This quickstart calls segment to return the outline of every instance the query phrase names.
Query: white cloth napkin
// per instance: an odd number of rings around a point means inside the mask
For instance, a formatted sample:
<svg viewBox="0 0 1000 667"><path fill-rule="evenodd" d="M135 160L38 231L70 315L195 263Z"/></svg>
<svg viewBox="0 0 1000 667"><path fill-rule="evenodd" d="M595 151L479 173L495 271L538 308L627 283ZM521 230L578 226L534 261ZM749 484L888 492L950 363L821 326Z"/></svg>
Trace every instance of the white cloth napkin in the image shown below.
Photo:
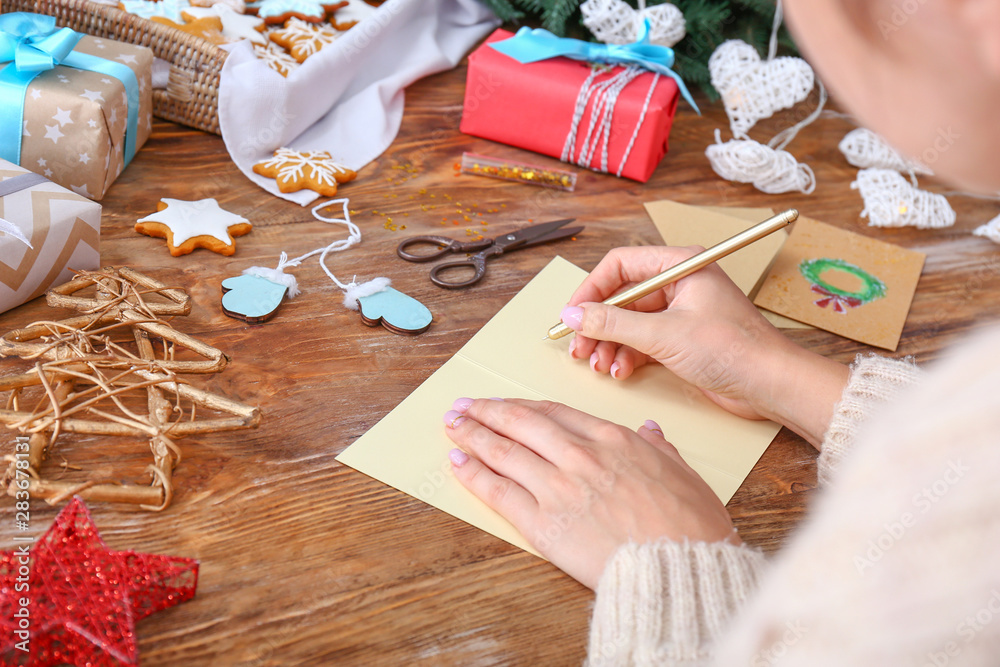
<svg viewBox="0 0 1000 667"><path fill-rule="evenodd" d="M254 56L248 41L241 42L231 50L220 76L219 117L222 136L233 160L247 177L278 196L305 206L319 196L308 189L288 194L280 193L274 180L252 173L252 165L271 156L276 148L328 151L338 161L356 171L374 159L390 145L398 132L404 107L404 88L424 76L454 67L466 53L498 25L497 17L477 0L388 0L373 14L307 60L285 78Z"/></svg>

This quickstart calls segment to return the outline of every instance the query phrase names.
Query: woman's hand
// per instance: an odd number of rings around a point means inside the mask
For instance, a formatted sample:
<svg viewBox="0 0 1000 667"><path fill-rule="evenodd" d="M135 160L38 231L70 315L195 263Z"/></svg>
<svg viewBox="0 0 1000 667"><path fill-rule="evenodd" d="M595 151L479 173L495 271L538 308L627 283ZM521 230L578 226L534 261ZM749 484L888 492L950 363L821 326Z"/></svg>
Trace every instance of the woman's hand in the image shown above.
<svg viewBox="0 0 1000 667"><path fill-rule="evenodd" d="M701 390L721 407L739 416L752 419L768 418L788 426L816 445L821 441L847 380L848 368L795 345L764 319L749 300L718 266L713 264L622 309L605 305L600 302L695 255L701 248L657 247L612 249L577 290L562 313L562 321L578 332L569 349L572 357L589 360L592 368L621 380L629 377L635 368L654 360Z"/></svg>
<svg viewBox="0 0 1000 667"><path fill-rule="evenodd" d="M641 543L662 539L704 541L739 540L726 509L705 482L682 459L654 422L649 421L636 432L556 403L537 401L459 398L444 418L448 434L458 447L449 454L456 477L470 491L513 524L540 553L584 585L595 588L607 561L619 546L629 541Z"/></svg>

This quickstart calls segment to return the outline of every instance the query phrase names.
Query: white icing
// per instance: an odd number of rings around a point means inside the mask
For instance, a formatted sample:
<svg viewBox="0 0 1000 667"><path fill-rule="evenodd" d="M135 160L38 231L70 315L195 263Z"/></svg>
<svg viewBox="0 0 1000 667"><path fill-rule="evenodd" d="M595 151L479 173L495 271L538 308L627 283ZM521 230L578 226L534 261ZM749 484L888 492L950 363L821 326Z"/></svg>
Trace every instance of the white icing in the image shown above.
<svg viewBox="0 0 1000 667"><path fill-rule="evenodd" d="M227 231L230 226L249 222L245 218L222 209L216 200L211 198L194 201L188 201L162 197L161 201L167 205L165 209L138 220L139 223L154 222L164 224L171 230L174 247L180 246L189 239L199 236L210 236L227 245L233 245L232 238Z"/></svg>

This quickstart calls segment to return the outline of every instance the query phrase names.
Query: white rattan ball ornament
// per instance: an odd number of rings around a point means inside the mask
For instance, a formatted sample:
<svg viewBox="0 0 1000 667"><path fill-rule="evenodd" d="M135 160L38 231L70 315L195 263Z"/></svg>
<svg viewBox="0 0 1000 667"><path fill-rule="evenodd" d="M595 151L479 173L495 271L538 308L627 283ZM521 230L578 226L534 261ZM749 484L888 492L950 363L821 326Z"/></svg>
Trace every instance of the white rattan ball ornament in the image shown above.
<svg viewBox="0 0 1000 667"><path fill-rule="evenodd" d="M716 143L708 146L706 154L714 171L722 178L731 181L753 184L758 190L770 194L777 194L795 191L810 194L815 188L815 178L810 166L799 163L792 154L784 150L773 148L752 140L733 139L723 143L718 129L716 130Z"/></svg>
<svg viewBox="0 0 1000 667"><path fill-rule="evenodd" d="M640 2L640 9L635 9L622 0L587 0L580 7L584 24L599 41L610 44L629 44L637 41L642 32L643 22L648 20L650 24L649 40L653 44L671 47L686 36L686 23L682 12L674 5L666 3L646 8L644 2Z"/></svg>

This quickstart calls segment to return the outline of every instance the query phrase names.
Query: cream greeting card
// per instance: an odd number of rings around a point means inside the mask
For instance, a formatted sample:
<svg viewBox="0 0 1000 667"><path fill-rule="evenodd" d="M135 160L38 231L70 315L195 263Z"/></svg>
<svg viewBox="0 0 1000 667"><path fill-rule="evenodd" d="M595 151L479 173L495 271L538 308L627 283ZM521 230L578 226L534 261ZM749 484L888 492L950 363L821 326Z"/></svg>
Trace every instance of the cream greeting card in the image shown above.
<svg viewBox="0 0 1000 667"><path fill-rule="evenodd" d="M339 461L524 549L536 553L517 530L461 486L452 476L446 454L453 447L441 418L456 397L516 397L559 402L634 429L650 418L657 422L688 463L702 476L725 503L730 499L781 427L771 422L742 420L714 405L697 390L658 365L645 366L624 382L592 372L585 361L572 361L567 352L569 337L556 342L542 338L586 273L558 256L447 362L388 415L337 457Z"/></svg>

